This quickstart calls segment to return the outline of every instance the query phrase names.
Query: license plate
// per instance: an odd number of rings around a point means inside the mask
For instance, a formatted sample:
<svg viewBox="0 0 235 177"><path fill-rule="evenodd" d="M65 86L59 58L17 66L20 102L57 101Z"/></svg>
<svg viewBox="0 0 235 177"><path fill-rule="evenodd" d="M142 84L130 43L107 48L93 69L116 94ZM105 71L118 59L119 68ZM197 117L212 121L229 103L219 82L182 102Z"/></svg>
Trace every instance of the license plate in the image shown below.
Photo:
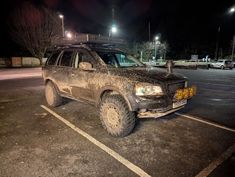
<svg viewBox="0 0 235 177"><path fill-rule="evenodd" d="M183 100L181 100L174 103L173 104L173 108L177 108L182 106L186 104L187 104L187 99Z"/></svg>

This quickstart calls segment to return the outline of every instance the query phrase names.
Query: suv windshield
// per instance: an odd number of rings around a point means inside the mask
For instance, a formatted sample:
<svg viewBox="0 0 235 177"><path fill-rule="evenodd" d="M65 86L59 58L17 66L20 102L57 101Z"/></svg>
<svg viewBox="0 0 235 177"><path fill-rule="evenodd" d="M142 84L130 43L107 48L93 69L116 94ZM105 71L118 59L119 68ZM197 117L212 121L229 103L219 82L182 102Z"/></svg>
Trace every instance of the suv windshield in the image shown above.
<svg viewBox="0 0 235 177"><path fill-rule="evenodd" d="M97 51L98 54L105 63L109 66L118 68L123 67L141 67L145 66L145 65L136 59L132 56L118 51Z"/></svg>

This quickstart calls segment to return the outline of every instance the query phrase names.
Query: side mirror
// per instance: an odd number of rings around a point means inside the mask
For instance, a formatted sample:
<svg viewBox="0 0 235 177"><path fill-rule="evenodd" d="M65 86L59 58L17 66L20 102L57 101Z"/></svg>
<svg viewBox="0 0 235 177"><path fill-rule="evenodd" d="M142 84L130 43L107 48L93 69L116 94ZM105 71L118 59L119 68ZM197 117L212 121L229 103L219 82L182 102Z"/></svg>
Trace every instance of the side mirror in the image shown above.
<svg viewBox="0 0 235 177"><path fill-rule="evenodd" d="M92 67L92 64L88 62L80 62L79 65L79 69L86 71L95 71L96 69Z"/></svg>

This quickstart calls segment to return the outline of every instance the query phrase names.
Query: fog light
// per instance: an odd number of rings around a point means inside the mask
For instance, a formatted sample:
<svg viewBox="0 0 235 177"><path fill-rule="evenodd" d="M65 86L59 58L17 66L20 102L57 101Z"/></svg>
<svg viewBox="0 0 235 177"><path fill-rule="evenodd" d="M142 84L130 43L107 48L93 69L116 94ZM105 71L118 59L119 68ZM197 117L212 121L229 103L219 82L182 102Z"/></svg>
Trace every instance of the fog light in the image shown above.
<svg viewBox="0 0 235 177"><path fill-rule="evenodd" d="M178 101L179 100L183 99L183 90L181 89L177 90L176 93L175 97Z"/></svg>
<svg viewBox="0 0 235 177"><path fill-rule="evenodd" d="M193 97L194 95L194 90L191 86L191 88L189 88L189 97Z"/></svg>
<svg viewBox="0 0 235 177"><path fill-rule="evenodd" d="M183 89L183 98L186 99L189 97L189 89L185 88L187 89Z"/></svg>

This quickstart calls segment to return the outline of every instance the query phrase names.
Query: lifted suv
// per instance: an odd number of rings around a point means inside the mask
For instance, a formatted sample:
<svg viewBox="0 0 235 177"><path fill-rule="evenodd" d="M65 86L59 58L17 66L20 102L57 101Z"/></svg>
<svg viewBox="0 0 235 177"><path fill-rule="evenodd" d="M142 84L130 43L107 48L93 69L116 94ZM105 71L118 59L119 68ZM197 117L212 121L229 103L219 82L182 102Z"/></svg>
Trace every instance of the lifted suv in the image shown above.
<svg viewBox="0 0 235 177"><path fill-rule="evenodd" d="M55 107L61 105L63 97L88 102L93 104L99 107L100 117L103 126L110 135L121 137L128 135L133 129L137 118L160 117L181 109L187 103L187 99L191 98L195 93L195 87L187 87L187 82L184 77L170 73L162 72L155 68L148 67L133 57L122 51L110 45L92 42L87 35L87 41L78 44L66 45L62 47L55 48L48 60L43 68L43 76L45 83L45 94L48 105Z"/></svg>

